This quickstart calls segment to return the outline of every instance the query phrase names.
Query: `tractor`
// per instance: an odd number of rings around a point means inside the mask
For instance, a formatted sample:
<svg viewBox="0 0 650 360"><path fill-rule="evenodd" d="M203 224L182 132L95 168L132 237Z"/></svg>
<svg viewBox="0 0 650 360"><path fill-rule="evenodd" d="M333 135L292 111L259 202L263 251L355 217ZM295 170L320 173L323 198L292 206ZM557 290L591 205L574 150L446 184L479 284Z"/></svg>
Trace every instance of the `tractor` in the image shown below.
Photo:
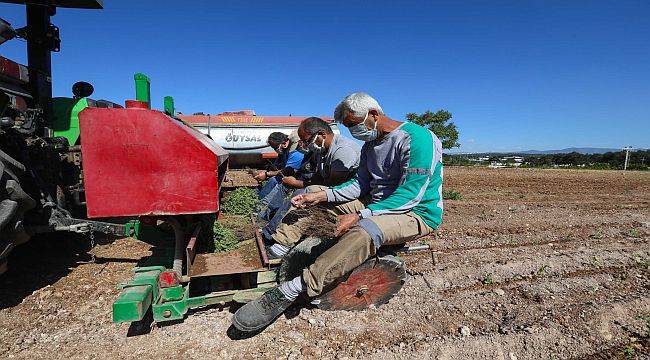
<svg viewBox="0 0 650 360"><path fill-rule="evenodd" d="M93 85L80 81L72 87L73 97L52 97L51 54L60 50L60 30L49 21L59 7L93 9L100 9L104 6L97 1L49 0L7 1L26 6L27 23L25 27L14 29L7 21L0 19L0 44L19 37L27 41L28 66L0 56L0 273L6 272L8 256L12 249L37 234L64 231L86 234L92 241L96 232L118 236L137 236L141 215L160 216L192 215L218 212L219 186L228 165L228 154L207 137L174 116L173 98L165 97L165 111L150 110L150 80L145 74L135 74L136 99L126 101L125 106L109 101L91 99ZM146 173L149 179L133 180ZM124 172L129 172L128 179L119 179Z"/></svg>
<svg viewBox="0 0 650 360"><path fill-rule="evenodd" d="M87 98L92 92L92 85L80 81L73 88L74 98L52 98L51 53L59 51L60 47L59 29L49 21L59 7L98 9L103 6L98 1L7 1L26 5L27 26L15 29L7 22L0 18L0 44L20 37L27 41L28 65L24 66L0 55L0 274L6 271L8 256L14 247L27 241L35 234L57 231L71 231L90 234L100 232L124 235L125 225L91 220L83 218L85 203L80 148L73 140L75 129L55 130L63 123L71 123L82 106L97 106L110 107L116 105L106 101L94 101Z"/></svg>

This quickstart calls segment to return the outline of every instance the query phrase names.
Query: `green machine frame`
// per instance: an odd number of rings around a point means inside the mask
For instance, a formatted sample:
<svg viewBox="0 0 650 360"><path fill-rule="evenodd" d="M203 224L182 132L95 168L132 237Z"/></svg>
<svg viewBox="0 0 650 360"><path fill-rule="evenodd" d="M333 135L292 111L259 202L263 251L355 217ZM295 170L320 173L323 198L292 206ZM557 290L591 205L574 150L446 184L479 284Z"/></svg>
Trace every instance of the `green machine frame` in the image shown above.
<svg viewBox="0 0 650 360"><path fill-rule="evenodd" d="M260 232L256 233L255 239L245 240L240 248L223 253L211 254L202 254L213 259L213 264L237 257L242 258L259 257L259 266L249 268L241 272L223 266L215 271L201 274L197 274L194 267L198 263L196 251L197 243L201 241L200 233L202 228L200 224L189 224L173 234L176 240L185 245L185 267L181 274L175 272L164 265L171 265L173 249L169 248L165 251L159 247L157 252L161 255L149 259L154 265L133 268L134 277L127 282L117 285L122 291L113 304L113 319L115 323L141 321L151 308L154 322L160 323L183 319L189 309L215 305L225 306L229 302L245 303L262 295L265 290L276 285L277 274L273 267L279 262L268 262L265 253L259 252L259 246L262 242ZM141 236L146 241L155 240L159 245L165 242L164 236L170 237L169 233L161 232L150 226L138 229ZM192 294L193 287L200 279L209 290ZM188 239L183 236L188 233L192 234ZM255 222L251 218L251 226L255 227Z"/></svg>
<svg viewBox="0 0 650 360"><path fill-rule="evenodd" d="M113 305L113 321L117 323L139 321L143 319L150 308L152 312L153 319L157 324L175 320L180 320L184 318L189 309L198 308L213 305L219 305L223 306L227 303L234 302L245 303L260 296L265 291L276 284L276 271L268 271L255 273L257 286L251 289L239 290L224 290L198 296L190 296L190 282L169 287L160 287L159 282L160 275L169 270L162 266L153 266L149 267L140 267L133 269L134 277L128 282L117 286L123 290Z"/></svg>

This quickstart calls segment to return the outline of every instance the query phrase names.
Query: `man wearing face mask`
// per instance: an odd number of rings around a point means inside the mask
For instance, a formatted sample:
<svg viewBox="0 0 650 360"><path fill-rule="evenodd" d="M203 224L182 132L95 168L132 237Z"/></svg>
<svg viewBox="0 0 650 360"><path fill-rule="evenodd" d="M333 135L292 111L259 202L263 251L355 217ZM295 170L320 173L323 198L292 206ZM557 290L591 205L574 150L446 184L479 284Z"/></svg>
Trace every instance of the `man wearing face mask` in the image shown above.
<svg viewBox="0 0 650 360"><path fill-rule="evenodd" d="M297 150L299 138L296 130L289 136L280 132L274 132L270 134L266 143L271 147L279 154L273 166L270 170L264 170L260 171L255 175L255 179L259 181L269 180L262 188L259 193L260 203L257 208L262 209L268 205L270 193L282 182L282 176L292 176L299 170L303 160L304 154Z"/></svg>
<svg viewBox="0 0 650 360"><path fill-rule="evenodd" d="M361 151L360 165L356 177L339 186L327 187L309 187L307 192L292 198L293 206L304 208L323 203L338 215L338 222L335 234L339 239L299 276L268 291L260 298L245 305L237 311L232 320L234 326L243 331L257 331L268 325L288 308L303 291L311 297L318 296L326 286L349 273L373 255L383 245L400 244L431 233L441 224L443 211L442 192L442 145L437 136L427 129L415 124L396 121L386 116L377 101L366 93L354 93L344 98L335 110L334 119L348 128L354 137L365 142ZM293 224L281 224L287 235L301 237L301 219ZM280 227L274 237L277 241L280 232Z"/></svg>
<svg viewBox="0 0 650 360"><path fill-rule="evenodd" d="M308 181L302 181L290 176L283 178L283 183L296 188L302 188L308 185L317 184L327 185L338 184L348 180L355 173L359 163L360 150L360 146L355 142L338 134L335 135L328 123L320 118L316 117L311 117L302 121L298 129L298 136L300 139L298 146L308 153L315 157L316 163L315 176Z"/></svg>
<svg viewBox="0 0 650 360"><path fill-rule="evenodd" d="M282 182L286 187L298 189L294 192L293 196L303 193L306 186L318 184L328 186L338 185L350 179L356 172L359 165L360 147L355 141L334 133L327 122L317 117L311 117L302 121L298 129L299 142L297 147L310 155L315 163L314 174L308 179L290 176L283 177ZM279 208L269 223L263 228L262 232L267 242L274 242L272 238L280 222L291 208L291 202L285 201ZM273 258L282 257L296 243L286 237L281 237L292 242L273 244L269 249L269 255Z"/></svg>

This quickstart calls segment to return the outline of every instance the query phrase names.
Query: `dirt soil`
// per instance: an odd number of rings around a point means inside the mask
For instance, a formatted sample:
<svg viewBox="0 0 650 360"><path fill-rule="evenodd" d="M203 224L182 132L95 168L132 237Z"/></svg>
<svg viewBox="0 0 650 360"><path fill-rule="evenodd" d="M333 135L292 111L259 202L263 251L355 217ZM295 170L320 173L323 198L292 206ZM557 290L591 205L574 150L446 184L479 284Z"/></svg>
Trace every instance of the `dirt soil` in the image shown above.
<svg viewBox="0 0 650 360"><path fill-rule="evenodd" d="M224 227L233 231L238 238L243 240L255 238L255 229L251 226L252 222L251 218L247 216L237 215L221 215L218 220L222 223Z"/></svg>
<svg viewBox="0 0 650 360"><path fill-rule="evenodd" d="M303 233L303 237L310 237L327 238L332 237L336 230L337 224L337 216L321 206L317 206L309 209L297 209L289 213L282 221L292 224L303 218L305 220L301 223L304 228Z"/></svg>
<svg viewBox="0 0 650 360"><path fill-rule="evenodd" d="M231 310L216 307L194 311L182 322L162 327L111 323L111 305L118 293L114 285L131 277L130 269L151 253L151 245L129 238L105 241L88 252L87 242L67 236L35 240L17 249L10 258L10 270L0 280L0 359L187 358L191 359L228 358L327 358L544 359L620 359L649 358L650 295L650 173L631 172L468 168L445 168L445 187L461 192L463 200L445 201L445 221L430 242L437 254L435 266L428 252L403 255L412 278L388 304L360 312L327 312L317 309L293 308L257 336L237 341L228 337ZM97 259L90 264L90 253Z"/></svg>
<svg viewBox="0 0 650 360"><path fill-rule="evenodd" d="M254 179L255 171L250 169L232 169L228 171L227 170L225 178L222 184L223 188L249 187L257 187L260 183Z"/></svg>

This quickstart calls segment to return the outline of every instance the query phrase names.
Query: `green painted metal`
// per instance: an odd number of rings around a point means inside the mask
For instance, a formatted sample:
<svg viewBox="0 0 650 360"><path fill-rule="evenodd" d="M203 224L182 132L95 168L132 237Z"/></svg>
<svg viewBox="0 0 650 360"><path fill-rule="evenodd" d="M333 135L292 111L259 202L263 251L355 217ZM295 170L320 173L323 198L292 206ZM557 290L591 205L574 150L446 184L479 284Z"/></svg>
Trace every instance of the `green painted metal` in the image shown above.
<svg viewBox="0 0 650 360"><path fill-rule="evenodd" d="M189 297L189 288L186 286L182 300L165 302L152 305L153 318L155 322L160 323L168 321L179 320L183 319L189 309L201 307L218 304L223 304L232 301L234 292L230 292L225 294L210 294L202 296L193 297Z"/></svg>
<svg viewBox="0 0 650 360"><path fill-rule="evenodd" d="M135 73L134 77L136 89L136 100L146 102L150 105L150 79L145 74L139 73Z"/></svg>
<svg viewBox="0 0 650 360"><path fill-rule="evenodd" d="M201 296L189 297L189 285L180 285L172 287L159 289L157 284L159 274L166 269L160 266L154 266L134 269L135 277L127 283L122 285L124 289L113 305L113 322L127 322L140 321L151 306L154 322L161 323L176 320L182 320L190 309L231 302L245 303L260 297L265 291L277 284L270 276L275 273L271 271L259 273L257 287L243 290L220 291Z"/></svg>
<svg viewBox="0 0 650 360"><path fill-rule="evenodd" d="M52 99L53 117L51 124L54 136L67 138L70 146L77 145L80 133L79 126L79 119L78 114L89 105L86 98L77 99L62 97L57 97Z"/></svg>
<svg viewBox="0 0 650 360"><path fill-rule="evenodd" d="M167 321L178 320L183 319L189 307L187 305L187 299L189 296L189 289L185 288L182 299L175 301L171 301L152 305L152 309L153 317L154 321L158 323Z"/></svg>
<svg viewBox="0 0 650 360"><path fill-rule="evenodd" d="M158 302L159 296L158 277L165 268L161 266L153 266L149 267L134 268L133 271L136 275L128 282L117 286L123 289L118 298L113 304L113 321L117 323L122 322L129 322L142 320L152 303Z"/></svg>
<svg viewBox="0 0 650 360"><path fill-rule="evenodd" d="M187 304L191 308L195 308L212 305L219 304L224 304L228 302L232 301L233 293L229 294L220 295L210 294L202 296L188 298Z"/></svg>
<svg viewBox="0 0 650 360"><path fill-rule="evenodd" d="M158 248L159 255L149 259L158 266L141 267L133 269L134 275L133 279L122 285L123 290L113 305L113 322L130 322L142 320L150 309L155 322L162 323L184 319L190 309L199 308L214 305L224 305L231 302L245 303L260 297L267 290L277 285L275 271L271 270L261 272L254 274L243 274L254 288L239 290L229 289L232 285L232 278L218 276L212 277L210 283L213 292L200 296L190 296L190 283L164 288L159 287L158 280L161 273L168 269L164 266L157 265L167 263L170 268L172 255L167 248ZM143 226L140 230L140 235L149 240L147 233L149 226ZM131 222L127 226L134 227L139 223Z"/></svg>
<svg viewBox="0 0 650 360"><path fill-rule="evenodd" d="M173 117L175 114L174 100L173 97L169 96L165 96L164 99L164 112L168 115Z"/></svg>
<svg viewBox="0 0 650 360"><path fill-rule="evenodd" d="M233 301L235 302L244 304L259 298L268 290L275 287L276 283L267 283L259 285L255 288L244 290L239 291L233 295Z"/></svg>
<svg viewBox="0 0 650 360"><path fill-rule="evenodd" d="M117 323L137 321L142 319L151 305L152 301L152 287L148 285L142 285L138 286L133 286L125 288L120 294L117 299L113 304L113 322Z"/></svg>
<svg viewBox="0 0 650 360"><path fill-rule="evenodd" d="M166 288L161 288L161 294L160 301L162 302L175 301L180 300L183 298L184 294L184 287L181 285L177 285L179 286L175 286Z"/></svg>
<svg viewBox="0 0 650 360"><path fill-rule="evenodd" d="M125 224L125 234L123 234L127 237L132 237L136 239L139 239L140 231L140 226L141 224L139 220L134 220Z"/></svg>

